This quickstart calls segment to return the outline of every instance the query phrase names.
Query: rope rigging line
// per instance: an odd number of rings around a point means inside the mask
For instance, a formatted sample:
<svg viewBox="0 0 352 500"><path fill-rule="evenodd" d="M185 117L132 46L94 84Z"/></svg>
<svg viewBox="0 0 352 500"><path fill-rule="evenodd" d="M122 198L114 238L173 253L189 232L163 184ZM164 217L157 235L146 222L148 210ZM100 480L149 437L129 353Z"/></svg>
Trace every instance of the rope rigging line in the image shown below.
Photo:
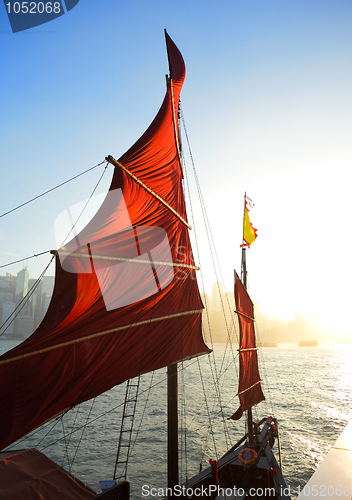
<svg viewBox="0 0 352 500"><path fill-rule="evenodd" d="M15 443L19 444L24 442L28 439L31 439L41 431L46 428L51 427L48 431L37 444L37 448L39 449L39 445L50 433L58 424L62 416L65 416L71 408L69 410L65 410L62 415L57 416L42 426L38 428L31 433L24 436ZM141 420L138 428L136 432L136 437L131 447L130 455L131 455L138 436L151 390L156 387L166 382L167 378L165 377L159 381L153 384L154 371L152 372L152 376L150 384L148 388L140 392L140 395L147 393L147 397L144 410L143 409ZM106 411L89 421L87 420L84 425L80 426L66 434L66 437L74 434L80 430L85 428L90 425L121 407L124 403L121 403ZM64 437L63 436L46 445L38 451L43 451L61 441ZM200 360L197 358L192 361L189 361L189 366L191 366ZM8 450L11 444L2 451Z"/></svg>
<svg viewBox="0 0 352 500"><path fill-rule="evenodd" d="M231 323L229 326L227 319L219 284L219 280L217 276L217 269L215 265L213 252L214 250L215 257L219 270L222 282L224 282L215 245L202 194L191 150L183 115L182 108L180 109L182 122L187 140L189 151L192 163L202 211L205 223L205 227L208 238L209 245L215 273L218 285L218 292L220 297L221 305L225 321L228 336L226 348L219 372L221 374L225 361L227 347L229 346L232 354L233 363L235 367L238 379L238 370L236 364L234 363L235 358L239 355L234 353L233 346L233 342L231 338L231 332L235 332L238 342L238 336L235 327L235 319L233 314L231 312ZM223 405L221 405L221 413L223 417L223 422L226 440L229 432L226 425L228 423L223 414ZM226 296L227 305L230 312L231 308L227 294ZM211 342L213 347L213 341L211 333L211 329L210 328ZM202 269L202 264L199 260L199 264ZM214 357L214 363L215 363L215 355ZM202 274L201 272L202 280L203 278ZM225 379L223 379L223 385ZM216 370L216 365L214 364ZM213 421L215 416L214 414ZM219 391L220 393L220 386Z"/></svg>
<svg viewBox="0 0 352 500"><path fill-rule="evenodd" d="M109 163L107 161L106 164L102 173L100 177L97 182L97 183L88 199L77 218L75 222L72 226L70 230L62 242L60 246L60 248L63 246L66 241L66 240L70 234L74 229L75 228L84 212L93 196L99 185L108 167ZM106 162L105 161L101 163L101 164Z"/></svg>
<svg viewBox="0 0 352 500"><path fill-rule="evenodd" d="M48 431L44 434L36 444L36 448L39 448L39 446L52 431L57 425L59 422L60 418L56 418L53 422L49 421L45 426L45 424L41 427L37 428L30 436L32 438L42 430L48 428L46 427L50 427ZM27 439L27 435L21 439L16 442L16 444L19 444Z"/></svg>
<svg viewBox="0 0 352 500"><path fill-rule="evenodd" d="M265 400L263 403L269 405L269 414L274 415L273 399L271 395L270 386L267 382L269 379L267 375L266 366L264 359L263 352L263 348L258 348L257 352L259 369L262 374L262 382L263 392L265 392ZM255 320L255 329L256 339L259 344L261 344L261 338L258 324ZM265 391L263 390L265 386Z"/></svg>
<svg viewBox="0 0 352 500"><path fill-rule="evenodd" d="M64 422L63 416L61 416L62 429L64 442L65 452L65 454L63 454L61 466L63 467L65 459L65 456L67 456L67 461L69 465L69 462L68 443L66 439L66 435L65 431ZM68 437L70 441L71 436L69 435Z"/></svg>
<svg viewBox="0 0 352 500"><path fill-rule="evenodd" d="M77 223L87 205L89 201L93 195L106 169L106 166L105 169L100 179L99 180L97 185L87 203L73 226L70 231L70 233ZM101 415L89 422L89 415L86 423L83 427L83 431L86 427L86 426L105 415L111 411L115 410L113 409ZM67 434L66 433L64 438L66 443L66 437L71 436L80 429L82 428L82 426L77 429L72 430L72 431ZM51 444L42 449L44 449L49 446L50 446L56 443L51 443ZM47 267L42 274L43 275L44 275L47 269ZM60 438L60 439L55 442L59 442L62 438ZM139 429L137 430L137 434L138 436ZM199 359L195 360L199 363ZM115 409L120 406L122 405L118 405ZM150 385L149 392L151 388L151 386ZM142 421L142 419L140 424L141 426ZM39 282L41 280L38 280L38 284ZM134 445L133 443L132 447L132 449ZM151 383L152 385L152 380ZM159 384L154 384L157 385ZM71 464L72 466L72 461Z"/></svg>
<svg viewBox="0 0 352 500"><path fill-rule="evenodd" d="M223 303L222 294L221 296L220 290L219 281L213 253L214 252L222 283L224 282L214 240L212 234L210 223L208 218L204 200L203 198L201 189L191 149L182 109L180 105L180 110L182 122L187 142L197 188L202 211L203 217L205 223L205 227L212 259L213 267L218 285L218 290L220 297L221 304L226 326L227 331L228 335L228 341L230 341L230 345L233 356L233 360L236 358L234 351L233 353L232 345L230 337L230 331L227 320ZM231 307L230 305L228 296L226 295L228 310L231 311ZM233 324L235 319L232 319ZM200 267L201 265L200 261L199 263ZM237 331L236 336L237 338Z"/></svg>
<svg viewBox="0 0 352 500"><path fill-rule="evenodd" d="M6 212L0 215L0 219L1 218L34 201L55 190L62 186L83 175L92 170L105 163L107 163L106 160L105 160L100 163L73 177L54 187L37 196Z"/></svg>
<svg viewBox="0 0 352 500"><path fill-rule="evenodd" d="M200 268L202 269L198 242L197 233L194 215L193 210L193 206L191 201L190 188L188 180L187 170L188 169L184 168L184 173L188 194L189 203L190 205L191 217L194 230L194 235L197 253ZM198 359L198 369L202 384L203 393L206 406L209 420L208 433L208 438L210 431L213 437L213 442L216 455L216 446L212 424L212 420L210 415L208 402L199 362ZM217 389L216 379L214 376L211 364L210 365L211 371L216 391L220 406L222 408L220 395ZM209 331L211 335L209 312L208 307L206 307L206 313ZM204 284L204 280L202 270L201 272L201 276L202 286L205 290ZM186 163L183 155L183 163L184 167L186 167ZM225 436L227 440L227 438L225 429ZM211 336L211 342L213 346L213 344Z"/></svg>
<svg viewBox="0 0 352 500"><path fill-rule="evenodd" d="M197 358L197 362L201 381L204 396L206 405L208 418L209 419L208 434L208 438L209 436L209 432L211 429L211 432L215 454L218 458L217 445L216 447L215 437L215 433L213 432L212 421L211 417L207 398L201 369L199 361L199 358ZM203 453L201 454L204 455L204 448L202 448ZM202 458L203 460L203 455Z"/></svg>
<svg viewBox="0 0 352 500"><path fill-rule="evenodd" d="M77 453L82 441L84 433L88 425L88 422L96 400L96 398L95 397L92 401L89 412L86 419L86 423L84 425L82 429L82 432L77 444L76 449L70 464L69 465L69 472L71 472L73 464L76 458ZM74 424L75 426L76 422L76 419L78 415L79 406L78 408L75 419ZM70 437L70 439L72 435L71 433Z"/></svg>
<svg viewBox="0 0 352 500"><path fill-rule="evenodd" d="M213 249L221 278L221 282L224 283L224 281L213 237L205 206L200 187L200 185L194 163L193 156L191 151L186 128L182 108L180 104L180 114L186 137L193 168L202 210L205 223L205 227L208 237L208 241L211 241L212 245L210 248L215 274L217 274L216 266L215 266L212 249ZM223 304L223 300L222 296L220 292L219 280L217 279L218 286L218 290L220 297L221 304L228 334L228 341L231 347L233 355L233 360L235 357L232 347L230 336L230 332L228 327L227 320L224 309ZM229 298L226 294L227 304L230 310ZM264 372L264 363L261 363L261 368ZM237 331L235 330L237 338L237 342L238 340ZM234 323L234 316L231 321ZM270 396L270 392L268 388L269 398ZM238 373L236 365L237 376L238 378ZM199 264L201 267L201 263L199 259ZM270 401L271 407L272 405L272 401ZM212 336L211 341L212 343Z"/></svg>
<svg viewBox="0 0 352 500"><path fill-rule="evenodd" d="M35 255L41 255L45 253L50 253L53 255L49 263L36 281L33 285L29 292L24 296L18 305L5 321L0 327L0 331L3 330L0 334L0 338L7 328L13 323L17 316L29 300L38 286L52 262L57 252L52 250ZM106 163L105 167L99 179L90 196L78 217L62 243L61 247L68 236L75 227L99 185L105 173L109 163ZM7 325L4 331L3 329L4 325ZM101 164L106 162L102 162ZM91 169L96 167L92 167Z"/></svg>
<svg viewBox="0 0 352 500"><path fill-rule="evenodd" d="M121 403L102 413L90 421L84 425L89 425L109 414L114 411L123 406L123 403ZM147 392L149 393L153 388L158 386L167 381L167 377L166 377L152 385L152 380L149 388L145 390L140 392L140 396ZM63 439L62 437L47 445L39 451L42 451L54 445ZM29 438L36 434L42 427L37 429L31 434L26 435L22 438L21 442L28 438ZM70 432L70 434L74 434L85 426L81 426L76 429ZM200 359L196 357L194 361L190 362L189 366L194 364ZM54 418L57 420L61 418L61 415ZM64 410L63 414L67 413L68 410Z"/></svg>
<svg viewBox="0 0 352 500"><path fill-rule="evenodd" d="M68 439L66 442L66 436L64 428L64 416L68 414L70 410L67 410L64 414L60 415L59 419L62 421L63 433L63 437L65 446L65 450L67 458L67 462L69 470L70 473L71 469L69 454L69 447L72 435L72 434L68 435ZM72 426L71 424L71 429L74 428L79 411L79 408L75 414L75 418L73 424ZM61 466L64 467L64 465L65 455L63 455ZM74 463L72 459L71 464ZM82 435L84 431L83 429L82 433Z"/></svg>
<svg viewBox="0 0 352 500"><path fill-rule="evenodd" d="M180 106L180 110L181 118L187 142L195 179L196 181L199 198L203 215L204 223L208 239L209 246L213 263L214 270L218 285L220 298L228 336L228 340L230 340L230 332L220 291L220 287L213 255L213 248L217 257L215 246L211 233L209 221L207 216L199 182L191 149L181 105ZM223 407L221 399L221 394L219 384L219 377L214 352L212 335L210 326L210 322L208 308L206 308L207 319L209 328L211 345L213 352L213 359L215 374L213 372L213 368L210 362L210 366L215 387L223 419L224 430L226 442L228 446L229 432L226 426L225 418L223 412ZM193 208L191 200L188 178L186 177L187 186L193 226L195 231L195 237L198 259L200 268L202 269L202 264L200 259L200 255L193 213ZM201 272L202 287L205 289L204 284L204 280L202 271ZM229 310L231 311L230 305L227 297ZM231 351L233 346L230 343ZM235 359L235 355L233 353L233 359ZM220 267L219 262L218 265Z"/></svg>
<svg viewBox="0 0 352 500"><path fill-rule="evenodd" d="M55 251L53 250L49 250L42 252L22 259L5 264L0 266L0 269L14 264L29 260L30 259L43 255L47 253L52 253Z"/></svg>
<svg viewBox="0 0 352 500"><path fill-rule="evenodd" d="M215 265L213 251L214 251L216 261L219 271L222 283L225 282L223 278L221 268L218 257L215 244L212 233L210 223L208 218L204 200L202 194L200 184L195 166L195 164L190 146L190 144L186 127L183 112L181 105L180 106L180 110L181 118L186 138L196 183L205 225L207 235L214 269L217 281L219 284L217 273L217 269ZM227 330L229 334L229 332L226 315L223 306L223 302L221 294L220 295L221 302L226 324ZM229 302L228 296L226 296L229 310L232 310ZM235 359L235 354L233 354L233 359ZM200 261L199 263L200 267L201 265ZM237 338L237 331L236 336Z"/></svg>
<svg viewBox="0 0 352 500"><path fill-rule="evenodd" d="M205 404L207 409L207 413L209 422L207 426L208 432L208 438L211 433L213 440L213 444L216 456L218 454L214 434L215 436L214 429L216 414L210 411L202 371L198 357L196 361L198 365L198 370L202 385ZM223 418L219 425L224 424L225 438L227 442L228 432L226 428L226 422L222 410L223 406L221 400L221 394L219 390L219 382L221 375L217 376L216 363L214 358L215 376L212 364L211 362L210 365L211 372L216 394L220 407ZM195 229L196 225L193 209L192 200L190 194L190 188L186 168L183 169L187 189L192 221L192 225ZM185 448L184 452L185 458L186 476L188 467L187 462L187 451L186 428L185 429L184 442ZM198 258L200 260L199 243L198 245L197 231L195 230L194 235ZM209 313L209 308L206 306L206 312L210 335L211 333ZM201 279L203 288L205 290L203 273L201 271ZM182 151L183 165L186 166L186 162L184 157L183 150ZM186 412L184 407L184 413L182 416L186 423ZM198 265L201 267L200 261ZM209 362L211 358L208 356ZM214 408L216 404L214 401ZM203 450L203 457L204 455L204 448ZM210 415L213 413L213 416Z"/></svg>
<svg viewBox="0 0 352 500"><path fill-rule="evenodd" d="M135 437L133 442L132 439L132 431L134 424L134 416L131 431L131 436L130 447L127 458L123 473L126 479L127 473L128 462L133 453L133 450L137 440L140 430L147 406L154 376L154 371L153 371L148 391L147 392L147 396L137 431L134 431ZM148 339L150 334L152 330L152 324L149 320L148 324L148 328L141 358L138 379L138 385L140 384L141 373L143 368L143 364L144 354L147 348ZM117 464L119 452L119 443L117 447L117 452L115 465L113 478L115 478L116 473L118 464ZM139 312L135 318L138 319L144 316L146 305L145 308L141 308ZM139 398L141 393L138 387L136 398L136 406L137 404L137 398ZM121 434L123 419L122 419L120 431L120 438ZM156 295L154 301L154 306L156 301ZM156 320L152 316L151 320ZM152 306L151 311L155 310ZM126 391L125 402L127 395Z"/></svg>
<svg viewBox="0 0 352 500"><path fill-rule="evenodd" d="M71 467L76 457L84 432L87 426L102 417L124 405L122 403L116 406L109 411L103 413L96 418L91 421L89 419L94 404L95 398L92 405L92 406L84 426L79 427L75 430L71 431L70 435L83 428L81 437L77 446L75 454L73 460L72 458ZM99 180L87 202L69 232L64 241L65 241L68 236L78 222L94 193L98 187L107 168L108 164L107 164ZM95 377L93 377L89 383L82 389L82 393L88 388L90 384L94 381ZM55 444L64 438L60 438L53 443L52 443L46 447L51 446ZM140 311L140 315L144 314L142 308ZM63 417L67 412L66 410L63 414ZM133 443L130 453L131 454L133 447ZM137 431L136 440L138 433L138 429ZM136 320L139 316L138 314ZM132 326L131 324L127 326ZM74 403L73 407L76 405Z"/></svg>
<svg viewBox="0 0 352 500"><path fill-rule="evenodd" d="M124 403L121 403L102 413L85 424L70 432L70 434L73 434L77 432L84 427L93 423L123 406ZM150 385L149 389L145 389L147 390L141 392L140 395L145 394L143 393L148 392L149 395L150 390L159 385L165 382L166 382L167 378L166 377L161 380L153 385ZM47 445L39 451L42 451L56 444L61 441L64 437L60 437L53 442ZM33 436L30 434L23 438L23 440L27 438ZM57 420L61 417L56 417ZM63 412L67 414L67 411ZM132 445L132 449L133 447L135 445ZM196 362L195 360L194 363Z"/></svg>
<svg viewBox="0 0 352 500"><path fill-rule="evenodd" d="M145 403L137 431L135 431L135 437L133 442L132 439L132 433L131 436L130 447L127 460L125 466L125 478L127 477L127 473L128 461L132 455L134 447L137 441L140 430L142 424L150 394L151 389L155 371L152 371L151 379ZM148 328L143 349L143 354L141 360L139 371L139 380L138 384L140 383L141 375L142 370L143 366L144 353L146 352L148 341L149 336L152 330L152 324L153 323L149 322ZM140 398L141 393L138 386L138 389L136 397ZM140 315L143 315L145 311L142 307L140 310ZM152 312L157 299L155 295L153 307L151 309ZM114 475L116 474L116 463ZM151 320L155 320L155 317L152 317ZM133 428L134 423L133 421L132 428ZM136 318L139 318L138 314Z"/></svg>

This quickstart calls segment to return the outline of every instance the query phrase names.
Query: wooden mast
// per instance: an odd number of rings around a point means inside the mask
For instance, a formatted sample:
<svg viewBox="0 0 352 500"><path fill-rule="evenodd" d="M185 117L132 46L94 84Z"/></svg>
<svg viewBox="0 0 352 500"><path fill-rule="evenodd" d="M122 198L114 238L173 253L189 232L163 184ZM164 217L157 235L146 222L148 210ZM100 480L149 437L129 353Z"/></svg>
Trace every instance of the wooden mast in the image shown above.
<svg viewBox="0 0 352 500"><path fill-rule="evenodd" d="M243 286L247 291L247 281L246 258L246 251L244 235L245 212L246 208L246 192L244 198L244 206L243 229L242 251L241 268L241 278ZM253 440L253 427L252 408L249 408L247 412L247 422L248 428L249 440L252 444Z"/></svg>
<svg viewBox="0 0 352 500"><path fill-rule="evenodd" d="M168 488L174 491L175 486L179 484L178 453L178 365L176 363L167 367L167 433L168 437L167 444L167 454ZM169 78L166 74L166 81L170 91L172 111L172 115L174 127L176 148L183 179L182 165L179 140L179 136L175 112L175 107L173 91L173 85L171 71L171 65L169 59ZM165 31L165 40L167 35L166 28Z"/></svg>
<svg viewBox="0 0 352 500"><path fill-rule="evenodd" d="M174 487L179 484L178 457L178 378L177 363L174 364L167 367L167 423L168 445L167 455L168 471L168 488L171 488L174 492Z"/></svg>

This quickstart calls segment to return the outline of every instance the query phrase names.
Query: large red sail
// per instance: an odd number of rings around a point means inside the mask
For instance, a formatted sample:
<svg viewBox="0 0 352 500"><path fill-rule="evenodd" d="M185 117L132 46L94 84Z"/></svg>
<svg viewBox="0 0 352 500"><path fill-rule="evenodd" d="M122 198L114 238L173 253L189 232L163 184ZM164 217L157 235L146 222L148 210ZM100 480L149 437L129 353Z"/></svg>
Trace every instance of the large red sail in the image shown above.
<svg viewBox="0 0 352 500"><path fill-rule="evenodd" d="M238 393L240 401L240 406L234 414L230 418L234 420L240 419L244 411L259 403L265 399L261 387L261 383L258 366L257 352L254 325L254 311L253 304L249 296L236 272L235 273L235 296L236 310L238 317L240 337L239 354L239 382Z"/></svg>
<svg viewBox="0 0 352 500"><path fill-rule="evenodd" d="M195 276L194 263L187 227L182 185L182 173L179 156L177 112L180 92L185 76L185 68L182 56L170 38L166 35L170 72L169 83L164 101L155 119L145 133L118 161L125 169L116 167L108 194L100 209L83 231L60 249L56 258L56 279L52 300L44 320L30 338L0 358L0 449L7 446L51 418L80 403L94 397L136 375L154 370L195 355L209 351L203 341L201 330L202 305Z"/></svg>

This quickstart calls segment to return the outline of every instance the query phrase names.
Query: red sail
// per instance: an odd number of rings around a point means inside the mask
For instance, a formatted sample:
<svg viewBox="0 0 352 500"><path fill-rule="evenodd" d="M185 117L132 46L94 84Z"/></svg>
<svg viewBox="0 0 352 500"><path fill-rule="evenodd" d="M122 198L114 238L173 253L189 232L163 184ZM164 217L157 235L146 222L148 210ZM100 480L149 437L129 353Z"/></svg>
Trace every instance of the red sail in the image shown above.
<svg viewBox="0 0 352 500"><path fill-rule="evenodd" d="M253 304L249 296L236 272L235 273L235 297L236 309L238 316L240 336L239 357L239 384L238 393L240 401L240 407L230 418L234 420L240 419L244 411L259 403L265 399L261 387L258 365L257 352L254 327L254 311Z"/></svg>
<svg viewBox="0 0 352 500"><path fill-rule="evenodd" d="M186 220L182 183L182 173L176 144L178 131L177 116L179 97L185 74L183 58L171 39L166 35L171 81L162 105L155 119L144 134L118 161L136 177L131 177L121 167L116 167L108 194L100 209L83 231L61 248L56 258L56 278L52 300L44 320L30 338L0 358L0 378L2 382L0 390L0 449L7 446L54 416L113 387L139 374L148 372L209 350L204 343L201 332L201 312L203 307L195 277L194 262L187 227L177 214Z"/></svg>

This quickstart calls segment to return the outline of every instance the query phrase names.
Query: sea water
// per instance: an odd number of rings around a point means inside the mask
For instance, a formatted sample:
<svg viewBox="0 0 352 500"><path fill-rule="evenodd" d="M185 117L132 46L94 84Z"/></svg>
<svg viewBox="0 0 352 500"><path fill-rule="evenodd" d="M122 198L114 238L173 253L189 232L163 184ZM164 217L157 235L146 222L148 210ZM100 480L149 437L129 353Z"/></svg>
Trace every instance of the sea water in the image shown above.
<svg viewBox="0 0 352 500"><path fill-rule="evenodd" d="M271 415L278 418L284 476L294 499L298 488L302 489L352 417L352 344L321 344L317 347L300 347L296 344L278 344L278 348L262 348L259 352L260 371L266 401L253 408L256 420ZM233 359L238 362L236 347L232 351L224 344L215 344L213 354L179 364L179 410L181 423L180 440L180 473L182 482L197 473L201 464L206 468L210 459L217 459L246 432L244 418L235 423L226 419L238 408L237 391L237 374L232 365ZM35 446L96 491L100 491L99 482L113 477L125 389L124 385L112 389L98 398L71 410L63 417L48 423L40 430L10 447L14 449ZM127 476L131 483L131 498L135 500L143 498L142 492L152 488L166 488L166 370L142 376L132 439L132 444ZM0 352L4 352L15 345L11 340L0 340ZM273 451L278 459L278 450L276 444Z"/></svg>

